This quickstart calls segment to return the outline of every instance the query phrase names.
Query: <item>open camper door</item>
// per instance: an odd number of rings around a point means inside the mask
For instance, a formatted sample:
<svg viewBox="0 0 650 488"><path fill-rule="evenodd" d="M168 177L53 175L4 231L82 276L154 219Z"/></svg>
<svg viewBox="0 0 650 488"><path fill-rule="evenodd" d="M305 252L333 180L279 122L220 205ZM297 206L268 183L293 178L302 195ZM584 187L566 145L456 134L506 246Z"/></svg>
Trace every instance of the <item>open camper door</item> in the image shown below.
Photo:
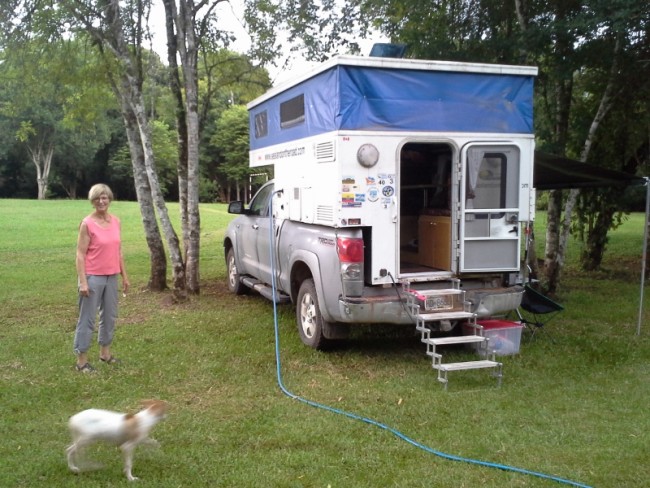
<svg viewBox="0 0 650 488"><path fill-rule="evenodd" d="M460 249L459 260L461 272L507 271L519 271L520 249L520 151L516 145L492 144L466 144L461 153L462 175L460 193Z"/></svg>

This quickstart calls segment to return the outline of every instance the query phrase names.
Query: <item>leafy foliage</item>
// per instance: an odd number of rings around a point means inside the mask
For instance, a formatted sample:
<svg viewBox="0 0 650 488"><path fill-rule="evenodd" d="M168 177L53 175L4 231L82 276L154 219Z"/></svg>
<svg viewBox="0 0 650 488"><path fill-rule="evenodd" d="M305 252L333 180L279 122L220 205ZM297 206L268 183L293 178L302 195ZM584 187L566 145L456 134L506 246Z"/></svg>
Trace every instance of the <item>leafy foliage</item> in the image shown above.
<svg viewBox="0 0 650 488"><path fill-rule="evenodd" d="M3 130L14 136L13 142L5 133L7 143L14 144L21 143L26 145L35 158L38 151L53 150L53 177L46 172L43 176L46 185L52 182L62 183L68 194L75 194L76 181L64 181L63 175L57 175L57 166L64 164L67 168L65 172L79 177L94 159L94 155L110 140L115 127L111 121L111 110L115 108L115 102L101 75L102 70L95 52L81 39L58 40L48 43L35 39L5 53L4 61L0 66L0 78L3 82L0 91L0 117Z"/></svg>

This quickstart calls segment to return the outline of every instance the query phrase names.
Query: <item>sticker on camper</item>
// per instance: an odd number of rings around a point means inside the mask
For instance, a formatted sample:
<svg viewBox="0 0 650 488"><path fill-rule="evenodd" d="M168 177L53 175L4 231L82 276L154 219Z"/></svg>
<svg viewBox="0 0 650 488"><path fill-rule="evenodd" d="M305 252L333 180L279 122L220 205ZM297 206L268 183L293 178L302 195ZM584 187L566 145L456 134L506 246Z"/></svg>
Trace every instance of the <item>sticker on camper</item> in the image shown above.
<svg viewBox="0 0 650 488"><path fill-rule="evenodd" d="M379 185L383 186L386 185L393 185L395 181L395 175L393 174L380 174L378 175Z"/></svg>
<svg viewBox="0 0 650 488"><path fill-rule="evenodd" d="M379 191L377 187L375 186L369 186L367 190L367 198L369 202L376 202L379 198Z"/></svg>
<svg viewBox="0 0 650 488"><path fill-rule="evenodd" d="M394 195L395 191L393 187L391 186L384 186L382 189L382 195L385 197L390 197Z"/></svg>
<svg viewBox="0 0 650 488"><path fill-rule="evenodd" d="M342 193L357 193L361 191L361 188L357 185L354 177L350 176L342 177Z"/></svg>
<svg viewBox="0 0 650 488"><path fill-rule="evenodd" d="M376 178L373 176L368 176L364 179L366 179L366 185L375 185L376 183Z"/></svg>
<svg viewBox="0 0 650 488"><path fill-rule="evenodd" d="M366 195L363 193L358 193L356 194L355 195L355 203L359 203L360 204L366 201Z"/></svg>
<svg viewBox="0 0 650 488"><path fill-rule="evenodd" d="M356 196L358 196L354 193L342 193L342 206L347 208L354 207L359 207L361 206L361 202L356 200Z"/></svg>

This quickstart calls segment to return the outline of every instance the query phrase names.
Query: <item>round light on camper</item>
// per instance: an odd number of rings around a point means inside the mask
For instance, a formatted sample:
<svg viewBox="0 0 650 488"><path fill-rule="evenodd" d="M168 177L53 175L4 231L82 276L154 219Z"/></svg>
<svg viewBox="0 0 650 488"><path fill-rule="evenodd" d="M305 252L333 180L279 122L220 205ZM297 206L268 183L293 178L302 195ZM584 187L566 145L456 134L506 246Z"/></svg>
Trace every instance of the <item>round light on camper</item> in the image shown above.
<svg viewBox="0 0 650 488"><path fill-rule="evenodd" d="M374 166L378 161L379 155L378 149L374 145L370 144L363 144L358 150L357 155L357 159L359 164L366 168L370 168Z"/></svg>

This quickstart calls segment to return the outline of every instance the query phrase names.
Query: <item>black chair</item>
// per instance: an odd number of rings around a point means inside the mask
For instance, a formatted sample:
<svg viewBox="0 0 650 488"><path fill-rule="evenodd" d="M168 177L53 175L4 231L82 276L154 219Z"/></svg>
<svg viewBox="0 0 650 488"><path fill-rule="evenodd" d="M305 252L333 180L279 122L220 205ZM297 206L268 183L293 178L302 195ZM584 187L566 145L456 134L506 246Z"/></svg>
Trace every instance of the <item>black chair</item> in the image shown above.
<svg viewBox="0 0 650 488"><path fill-rule="evenodd" d="M541 329L551 320L564 310L564 307L538 291L529 284L524 285L524 292L520 306L516 311L518 317L520 321L531 333L531 339L535 337L536 332Z"/></svg>

